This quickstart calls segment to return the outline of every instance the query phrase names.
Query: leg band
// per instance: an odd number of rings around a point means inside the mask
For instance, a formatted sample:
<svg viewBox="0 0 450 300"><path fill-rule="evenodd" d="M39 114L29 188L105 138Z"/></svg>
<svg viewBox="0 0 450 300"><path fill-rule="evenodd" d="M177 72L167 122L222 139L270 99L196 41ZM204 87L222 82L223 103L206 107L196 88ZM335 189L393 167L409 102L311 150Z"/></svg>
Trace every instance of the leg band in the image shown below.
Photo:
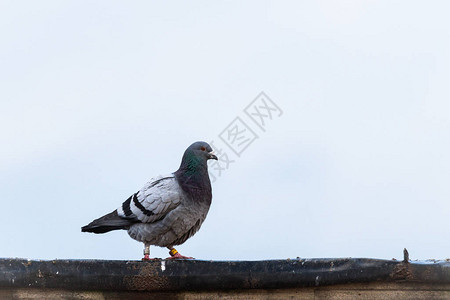
<svg viewBox="0 0 450 300"><path fill-rule="evenodd" d="M177 254L179 252L174 248L170 250L169 253L172 257L173 256Z"/></svg>

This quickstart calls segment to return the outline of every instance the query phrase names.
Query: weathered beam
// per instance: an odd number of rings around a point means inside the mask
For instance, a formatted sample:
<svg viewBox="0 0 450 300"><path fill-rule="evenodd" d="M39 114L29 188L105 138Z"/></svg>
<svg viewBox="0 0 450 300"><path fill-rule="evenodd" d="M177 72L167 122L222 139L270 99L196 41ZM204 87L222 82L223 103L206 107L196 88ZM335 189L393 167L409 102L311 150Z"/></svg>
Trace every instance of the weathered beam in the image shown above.
<svg viewBox="0 0 450 300"><path fill-rule="evenodd" d="M343 258L345 259L299 259L256 261L160 260L144 262L138 261L74 260L64 260L42 261L18 259L0 259L0 288L7 289L29 288L34 289L55 289L77 291L150 291L156 292L175 291L221 291L241 289L283 289L377 282L400 282L440 284L450 285L450 261L404 262L389 260Z"/></svg>

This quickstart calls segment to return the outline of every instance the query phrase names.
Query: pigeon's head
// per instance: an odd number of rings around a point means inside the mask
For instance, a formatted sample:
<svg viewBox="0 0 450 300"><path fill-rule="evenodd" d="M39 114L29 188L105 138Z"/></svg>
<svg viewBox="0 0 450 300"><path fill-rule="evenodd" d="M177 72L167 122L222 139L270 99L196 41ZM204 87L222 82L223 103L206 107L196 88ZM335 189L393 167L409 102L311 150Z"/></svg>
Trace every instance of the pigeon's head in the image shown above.
<svg viewBox="0 0 450 300"><path fill-rule="evenodd" d="M182 188L186 192L198 201L205 201L209 204L211 201L211 185L209 177L207 161L210 159L218 160L217 156L212 153L212 147L206 142L199 141L194 143L188 147L184 153L179 169L174 174Z"/></svg>
<svg viewBox="0 0 450 300"><path fill-rule="evenodd" d="M206 160L211 159L213 159L218 160L217 156L213 154L213 150L209 144L205 142L201 141L199 141L194 143L187 148L186 153L191 153L189 154L193 155L198 158Z"/></svg>

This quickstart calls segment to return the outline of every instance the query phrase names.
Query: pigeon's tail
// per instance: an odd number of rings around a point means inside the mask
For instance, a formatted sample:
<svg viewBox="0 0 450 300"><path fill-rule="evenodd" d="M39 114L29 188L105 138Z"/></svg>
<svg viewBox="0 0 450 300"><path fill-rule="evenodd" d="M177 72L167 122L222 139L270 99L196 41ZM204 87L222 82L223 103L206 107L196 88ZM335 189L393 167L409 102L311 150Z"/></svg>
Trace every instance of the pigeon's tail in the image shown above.
<svg viewBox="0 0 450 300"><path fill-rule="evenodd" d="M87 225L82 227L81 230L82 232L105 233L114 230L125 229L129 229L127 228L135 222L133 220L127 219L122 218L118 215L116 209L114 211L108 214L93 221Z"/></svg>

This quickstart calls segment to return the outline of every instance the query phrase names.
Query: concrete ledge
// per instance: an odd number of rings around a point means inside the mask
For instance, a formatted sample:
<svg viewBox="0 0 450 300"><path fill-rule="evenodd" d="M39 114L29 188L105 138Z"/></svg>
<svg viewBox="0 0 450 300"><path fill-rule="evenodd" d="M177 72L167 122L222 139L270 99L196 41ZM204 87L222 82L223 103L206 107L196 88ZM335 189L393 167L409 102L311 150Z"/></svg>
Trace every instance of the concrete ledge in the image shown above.
<svg viewBox="0 0 450 300"><path fill-rule="evenodd" d="M181 291L251 289L272 289L305 287L355 283L382 282L407 282L441 284L450 284L450 261L434 261L406 263L392 260L360 259L308 259L253 261L241 261L161 260L145 262L137 261L68 260L40 261L17 259L0 259L0 288L41 288L83 290L137 291Z"/></svg>
<svg viewBox="0 0 450 300"><path fill-rule="evenodd" d="M123 299L140 297L148 299L213 299L217 298L240 299L256 299L262 296L267 299L290 297L301 299L327 299L331 298L342 299L359 295L367 295L367 299L377 299L378 295L382 297L395 297L399 299L426 299L430 297L438 299L450 299L450 261L403 262L388 260L345 258L347 259L304 259L257 261L241 261L159 260L146 262L136 261L68 260L38 261L19 259L0 259L0 299L37 299L43 297L49 299L68 298L99 299Z"/></svg>

